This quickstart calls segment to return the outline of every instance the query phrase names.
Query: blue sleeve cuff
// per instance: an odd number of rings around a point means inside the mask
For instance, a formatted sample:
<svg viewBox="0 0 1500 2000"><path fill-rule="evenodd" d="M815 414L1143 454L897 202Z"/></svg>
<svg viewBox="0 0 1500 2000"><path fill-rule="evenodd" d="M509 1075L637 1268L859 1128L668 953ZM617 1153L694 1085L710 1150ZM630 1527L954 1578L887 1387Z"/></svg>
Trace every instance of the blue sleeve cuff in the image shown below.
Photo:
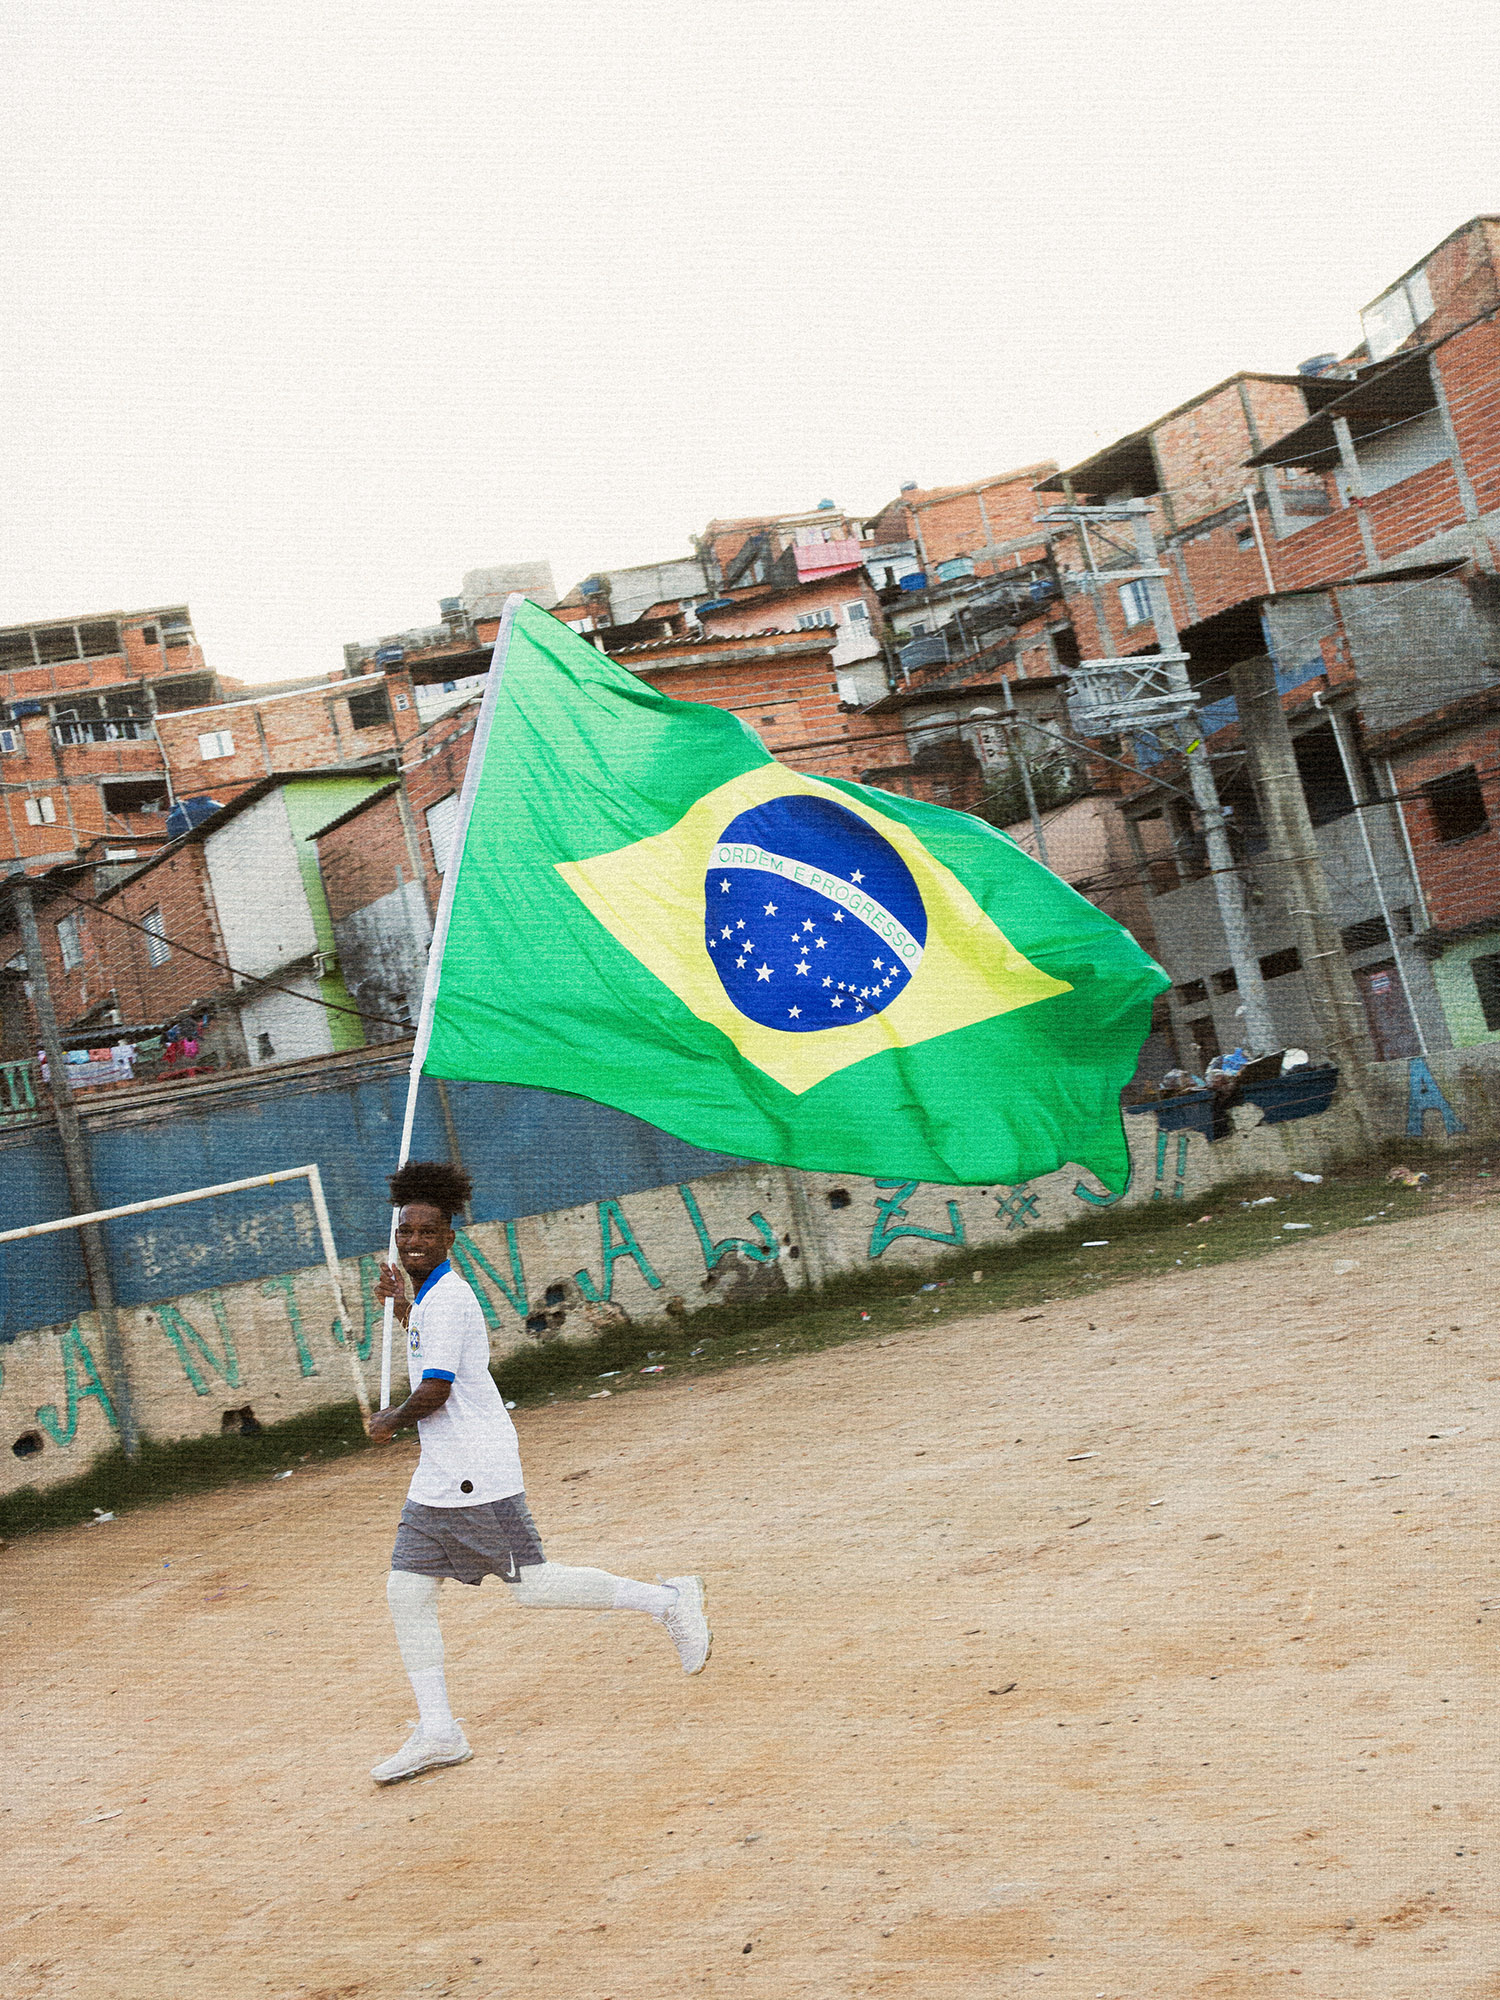
<svg viewBox="0 0 1500 2000"><path fill-rule="evenodd" d="M423 1373L421 1380L440 1380L451 1384L455 1379L454 1373L438 1369L426 1369Z"/></svg>

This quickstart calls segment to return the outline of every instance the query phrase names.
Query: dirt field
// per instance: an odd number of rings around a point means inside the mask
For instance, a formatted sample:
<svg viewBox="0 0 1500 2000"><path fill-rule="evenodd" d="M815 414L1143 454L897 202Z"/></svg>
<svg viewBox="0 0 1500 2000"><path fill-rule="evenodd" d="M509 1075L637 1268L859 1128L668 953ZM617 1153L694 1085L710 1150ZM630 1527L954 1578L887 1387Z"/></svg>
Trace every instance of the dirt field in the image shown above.
<svg viewBox="0 0 1500 2000"><path fill-rule="evenodd" d="M529 1494L550 1555L644 1576L696 1567L707 1576L716 1650L702 1677L684 1679L659 1628L631 1614L517 1613L499 1586L443 1592L450 1688L477 1751L471 1764L381 1791L366 1776L413 1713L387 1625L382 1577L412 1455L407 1447L5 1548L2 1992L106 2000L242 2000L242 1996L530 1996L532 2000L666 2000L675 1995L1108 1996L1108 2000L1467 2000L1500 1995L1500 1913L1495 1892L1497 1770L1494 1306L1500 1230L1469 1209L1026 1313L936 1319L931 1330L642 1393L522 1414Z"/></svg>

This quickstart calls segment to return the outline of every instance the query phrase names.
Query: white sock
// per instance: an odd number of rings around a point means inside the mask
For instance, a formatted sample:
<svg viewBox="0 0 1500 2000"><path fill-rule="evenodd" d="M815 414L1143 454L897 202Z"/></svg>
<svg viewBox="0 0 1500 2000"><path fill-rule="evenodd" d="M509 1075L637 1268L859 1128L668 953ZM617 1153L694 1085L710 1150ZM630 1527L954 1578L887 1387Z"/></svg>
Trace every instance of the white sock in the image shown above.
<svg viewBox="0 0 1500 2000"><path fill-rule="evenodd" d="M421 1730L428 1735L445 1735L453 1732L454 1724L446 1688L444 1667L438 1666L409 1671L409 1677L418 1705Z"/></svg>
<svg viewBox="0 0 1500 2000"><path fill-rule="evenodd" d="M643 1611L655 1617L661 1617L675 1605L678 1592L673 1588L648 1584L630 1579L619 1579L616 1583L613 1600L613 1608Z"/></svg>
<svg viewBox="0 0 1500 2000"><path fill-rule="evenodd" d="M441 1634L437 1609L439 1590L438 1579L396 1570L387 1573L387 1596L400 1653L417 1701L421 1728L428 1734L447 1734L455 1726L446 1691Z"/></svg>

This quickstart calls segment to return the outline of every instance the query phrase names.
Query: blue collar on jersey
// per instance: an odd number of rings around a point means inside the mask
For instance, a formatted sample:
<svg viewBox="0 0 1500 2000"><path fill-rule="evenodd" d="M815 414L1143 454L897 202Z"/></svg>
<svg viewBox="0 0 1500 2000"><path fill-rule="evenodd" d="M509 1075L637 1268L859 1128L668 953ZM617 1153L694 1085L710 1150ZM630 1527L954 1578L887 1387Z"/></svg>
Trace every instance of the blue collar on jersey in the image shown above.
<svg viewBox="0 0 1500 2000"><path fill-rule="evenodd" d="M439 1280L451 1272L451 1262L446 1259L433 1269L416 1293L414 1303L421 1303L423 1299Z"/></svg>

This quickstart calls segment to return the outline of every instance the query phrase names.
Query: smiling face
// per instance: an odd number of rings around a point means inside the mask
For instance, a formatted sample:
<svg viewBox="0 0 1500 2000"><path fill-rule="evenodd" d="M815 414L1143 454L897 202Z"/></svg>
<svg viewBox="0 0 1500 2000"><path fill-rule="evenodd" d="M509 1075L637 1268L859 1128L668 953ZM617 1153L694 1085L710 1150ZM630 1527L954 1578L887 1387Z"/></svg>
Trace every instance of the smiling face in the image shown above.
<svg viewBox="0 0 1500 2000"><path fill-rule="evenodd" d="M405 1205L399 1213L396 1235L397 1252L402 1266L418 1286L446 1258L456 1234L441 1210L428 1203L414 1201Z"/></svg>

